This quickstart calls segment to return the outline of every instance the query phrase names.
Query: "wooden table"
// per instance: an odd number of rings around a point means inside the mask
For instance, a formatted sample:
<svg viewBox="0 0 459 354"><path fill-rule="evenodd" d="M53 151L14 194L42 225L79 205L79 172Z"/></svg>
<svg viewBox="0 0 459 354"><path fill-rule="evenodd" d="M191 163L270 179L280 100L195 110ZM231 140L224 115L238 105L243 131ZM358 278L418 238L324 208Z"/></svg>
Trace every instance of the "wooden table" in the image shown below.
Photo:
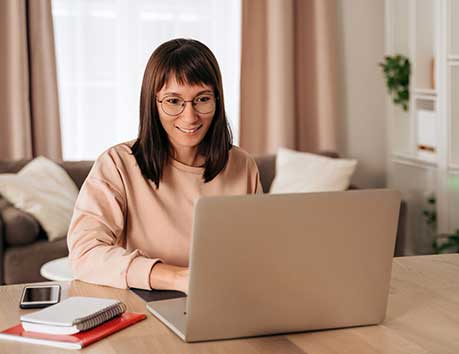
<svg viewBox="0 0 459 354"><path fill-rule="evenodd" d="M127 304L128 310L147 313L148 319L87 347L82 352L111 354L116 353L229 353L233 354L254 353L336 354L340 353L391 354L455 354L459 353L459 254L452 255L407 257L394 259L392 278L387 316L383 325L345 329L243 339L186 344L146 311L145 304L139 297L129 291L92 285L78 281L61 282L63 289L63 297L79 295L119 298ZM1 311L0 316L0 329L4 329L18 323L20 315L32 310L20 310L18 306L22 285L0 286ZM59 349L28 344L0 341L0 353L53 353L70 352Z"/></svg>

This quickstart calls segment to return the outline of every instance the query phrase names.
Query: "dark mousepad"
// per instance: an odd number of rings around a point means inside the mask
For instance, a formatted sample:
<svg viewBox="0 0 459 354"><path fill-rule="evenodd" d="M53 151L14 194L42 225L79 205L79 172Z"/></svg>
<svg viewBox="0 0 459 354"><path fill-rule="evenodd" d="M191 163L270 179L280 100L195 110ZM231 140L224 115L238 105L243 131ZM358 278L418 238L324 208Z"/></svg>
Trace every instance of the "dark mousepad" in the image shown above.
<svg viewBox="0 0 459 354"><path fill-rule="evenodd" d="M178 291L166 290L152 290L132 289L131 287L130 291L134 293L145 301L147 302L163 300L185 297L186 297L186 294L182 292Z"/></svg>

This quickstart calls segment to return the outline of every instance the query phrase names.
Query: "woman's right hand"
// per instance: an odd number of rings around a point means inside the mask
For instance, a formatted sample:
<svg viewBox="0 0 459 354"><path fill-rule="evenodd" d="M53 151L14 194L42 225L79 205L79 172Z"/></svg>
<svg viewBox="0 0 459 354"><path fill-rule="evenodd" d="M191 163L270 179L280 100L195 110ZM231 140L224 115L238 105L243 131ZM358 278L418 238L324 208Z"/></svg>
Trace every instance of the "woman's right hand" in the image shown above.
<svg viewBox="0 0 459 354"><path fill-rule="evenodd" d="M161 263L156 263L153 267L150 276L150 285L152 289L163 290L177 290L188 294L189 278L189 267L182 267Z"/></svg>

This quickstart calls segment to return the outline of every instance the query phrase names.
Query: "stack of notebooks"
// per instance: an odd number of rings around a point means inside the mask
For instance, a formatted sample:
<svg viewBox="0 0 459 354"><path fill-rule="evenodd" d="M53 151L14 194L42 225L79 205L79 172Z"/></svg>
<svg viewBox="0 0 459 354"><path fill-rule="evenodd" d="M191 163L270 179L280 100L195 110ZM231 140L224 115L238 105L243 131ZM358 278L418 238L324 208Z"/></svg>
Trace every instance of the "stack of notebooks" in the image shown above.
<svg viewBox="0 0 459 354"><path fill-rule="evenodd" d="M21 316L21 323L17 325L0 332L0 339L48 345L61 348L80 349L109 335L146 318L145 314L126 312L126 307L120 300L86 297L70 297L60 303L39 311Z"/></svg>

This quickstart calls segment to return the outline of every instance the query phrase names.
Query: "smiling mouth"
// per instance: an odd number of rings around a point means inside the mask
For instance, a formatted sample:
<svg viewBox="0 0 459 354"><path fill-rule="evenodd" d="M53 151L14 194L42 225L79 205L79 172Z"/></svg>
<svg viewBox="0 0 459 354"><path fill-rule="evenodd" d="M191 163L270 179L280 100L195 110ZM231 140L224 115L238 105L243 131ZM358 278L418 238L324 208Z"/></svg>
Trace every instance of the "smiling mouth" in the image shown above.
<svg viewBox="0 0 459 354"><path fill-rule="evenodd" d="M202 126L202 125L199 126L195 128L189 129L182 128L178 126L176 126L177 129L182 132L188 134L192 134L199 130Z"/></svg>

